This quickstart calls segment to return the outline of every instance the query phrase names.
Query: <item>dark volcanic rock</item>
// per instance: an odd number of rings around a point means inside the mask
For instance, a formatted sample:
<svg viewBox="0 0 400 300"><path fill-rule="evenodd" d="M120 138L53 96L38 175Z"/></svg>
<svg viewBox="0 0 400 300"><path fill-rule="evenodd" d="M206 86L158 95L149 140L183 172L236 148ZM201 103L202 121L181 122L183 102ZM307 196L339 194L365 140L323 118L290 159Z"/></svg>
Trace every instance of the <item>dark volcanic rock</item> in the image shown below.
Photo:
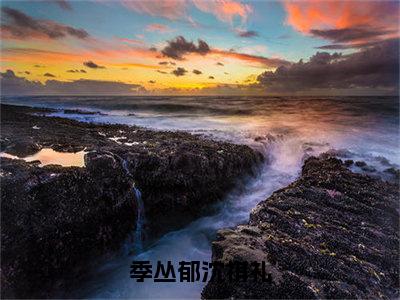
<svg viewBox="0 0 400 300"><path fill-rule="evenodd" d="M145 209L147 235L153 237L191 221L205 212L209 205L221 199L240 177L251 174L254 168L262 159L261 155L248 147L207 140L182 132L158 132L135 127L116 125L83 123L68 119L40 116L48 110L1 105L1 150L19 156L24 156L43 148L51 148L57 151L71 152L83 150L87 151L84 168L53 166L39 167L37 163L26 163L20 160L1 159L1 172L2 209L1 230L2 241L1 280L3 297L52 297L54 290L62 289L68 281L83 272L87 262L96 257L119 248L129 232L134 230L136 219L136 200L132 189L133 183L141 192Z"/></svg>
<svg viewBox="0 0 400 300"><path fill-rule="evenodd" d="M269 198L259 204L251 214L249 224L220 231L217 240L213 244L213 261L226 263L230 261L267 261L266 270L272 275L272 283L250 282L231 283L226 276L222 282L210 281L204 289L202 296L206 298L371 298L399 298L399 186L350 172L341 161L335 158L324 155L319 158L314 157L307 159L303 167L301 177L289 186L276 192Z"/></svg>
<svg viewBox="0 0 400 300"><path fill-rule="evenodd" d="M364 167L368 165L363 161L356 161L355 164L356 165L354 166L361 167L359 168Z"/></svg>
<svg viewBox="0 0 400 300"><path fill-rule="evenodd" d="M63 110L64 114L75 114L92 115L104 115L106 114L96 111L89 111L77 109L65 109Z"/></svg>
<svg viewBox="0 0 400 300"><path fill-rule="evenodd" d="M80 267L84 268L89 260L108 251L117 250L128 233L135 227L136 201L131 182L120 165L110 162L110 157L98 155L94 160L89 156L87 160L88 168L65 168L58 166L48 166L41 168L34 164L29 164L19 160L1 159L2 178L1 183L2 201L1 238L2 296L8 298L49 297L55 289L60 288L58 279L76 275Z"/></svg>
<svg viewBox="0 0 400 300"><path fill-rule="evenodd" d="M399 181L400 179L400 170L393 167L389 168L387 168L384 172L391 174L395 177L396 181Z"/></svg>

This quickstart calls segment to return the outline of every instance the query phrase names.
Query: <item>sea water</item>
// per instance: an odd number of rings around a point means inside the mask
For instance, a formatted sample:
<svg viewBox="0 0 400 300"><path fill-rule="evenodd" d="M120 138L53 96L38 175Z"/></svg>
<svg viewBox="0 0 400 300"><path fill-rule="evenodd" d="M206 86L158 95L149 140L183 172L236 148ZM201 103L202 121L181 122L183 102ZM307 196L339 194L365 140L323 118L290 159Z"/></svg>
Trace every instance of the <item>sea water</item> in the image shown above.
<svg viewBox="0 0 400 300"><path fill-rule="evenodd" d="M23 97L3 98L2 102L15 104L54 108L58 110L48 115L70 118L86 122L110 123L136 125L158 130L182 130L207 138L248 145L264 154L266 161L255 178L250 179L230 192L218 206L216 214L200 218L180 230L167 233L158 240L138 251L124 252L112 259L104 262L93 270L87 280L73 290L69 296L84 298L199 298L204 282L184 283L155 283L151 280L139 283L129 277L130 265L133 260L149 260L155 265L158 260L163 262L172 261L177 269L179 261L211 261L211 243L218 229L230 227L246 222L252 209L274 191L287 185L298 177L303 162L306 157L338 149L344 159L362 160L375 169L373 176L384 176L387 167L396 167L400 164L399 145L399 103L397 97L209 97L97 97ZM64 113L64 108L99 112L102 114ZM356 166L353 171L362 172Z"/></svg>

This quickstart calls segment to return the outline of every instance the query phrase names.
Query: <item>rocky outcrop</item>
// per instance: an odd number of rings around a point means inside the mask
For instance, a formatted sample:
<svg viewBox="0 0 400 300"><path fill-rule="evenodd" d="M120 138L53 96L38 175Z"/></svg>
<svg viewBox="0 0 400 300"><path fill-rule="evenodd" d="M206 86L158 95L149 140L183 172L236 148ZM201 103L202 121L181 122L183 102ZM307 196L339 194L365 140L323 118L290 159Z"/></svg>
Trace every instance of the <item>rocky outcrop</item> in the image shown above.
<svg viewBox="0 0 400 300"><path fill-rule="evenodd" d="M267 261L266 271L272 276L272 282L229 282L226 272L222 281L213 280L209 282L202 292L203 298L336 298L383 299L399 297L399 186L363 175L353 173L338 159L324 155L318 158L313 157L306 160L300 178L289 186L274 193L266 200L260 203L252 212L248 224L220 231L216 240L213 244L213 261L225 263L236 261Z"/></svg>
<svg viewBox="0 0 400 300"><path fill-rule="evenodd" d="M1 105L1 151L22 157L34 153L43 147L65 152L86 150L85 167L64 167L53 165L39 167L38 162L27 163L21 160L1 159L2 241L1 280L3 297L51 297L55 290L61 290L68 281L83 272L88 262L101 255L119 249L129 232L135 231L137 207L133 184L141 191L145 212L147 237L153 237L184 224L203 214L210 204L219 200L241 177L251 174L254 168L263 158L248 147L212 141L181 132L157 132L136 127L83 123L66 119L42 116L47 110Z"/></svg>
<svg viewBox="0 0 400 300"><path fill-rule="evenodd" d="M127 178L121 167L112 156L100 156L87 158L87 168L65 168L58 166L48 166L41 168L34 163L29 164L19 160L1 159L2 178L1 183L2 201L1 238L2 296L8 298L50 297L53 290L62 289L63 279L72 278L86 267L88 261L108 251L117 250L130 231L135 227L136 213L136 200L133 192L131 179Z"/></svg>

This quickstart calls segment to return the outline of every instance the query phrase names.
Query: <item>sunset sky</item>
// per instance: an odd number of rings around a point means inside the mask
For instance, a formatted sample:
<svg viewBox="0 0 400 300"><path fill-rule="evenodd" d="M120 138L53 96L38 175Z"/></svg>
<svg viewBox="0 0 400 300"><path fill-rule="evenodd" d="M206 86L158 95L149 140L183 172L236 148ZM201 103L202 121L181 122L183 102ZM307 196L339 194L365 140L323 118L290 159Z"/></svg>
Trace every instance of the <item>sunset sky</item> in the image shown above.
<svg viewBox="0 0 400 300"><path fill-rule="evenodd" d="M398 94L399 14L399 2L343 1L303 1L299 2L243 1L166 0L150 1L124 1L90 0L84 1L1 1L1 54L2 94L252 94Z"/></svg>

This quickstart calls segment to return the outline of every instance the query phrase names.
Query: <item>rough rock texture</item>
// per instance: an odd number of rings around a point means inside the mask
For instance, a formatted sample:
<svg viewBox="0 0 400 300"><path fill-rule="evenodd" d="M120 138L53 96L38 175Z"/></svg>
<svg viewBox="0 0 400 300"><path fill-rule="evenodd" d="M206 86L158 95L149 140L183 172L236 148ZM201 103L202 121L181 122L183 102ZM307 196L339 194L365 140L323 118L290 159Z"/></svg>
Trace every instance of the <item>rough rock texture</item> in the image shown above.
<svg viewBox="0 0 400 300"><path fill-rule="evenodd" d="M269 198L258 205L252 212L248 224L220 231L216 240L213 244L213 260L225 263L231 261L267 261L267 272L271 273L273 283L230 283L226 276L222 282L212 281L204 288L202 296L208 298L356 298L384 299L399 297L399 186L349 171L341 161L335 158L324 155L318 158L313 157L306 160L299 179L287 187L277 191Z"/></svg>
<svg viewBox="0 0 400 300"><path fill-rule="evenodd" d="M117 250L126 236L135 226L136 203L131 180L112 156L95 157L92 155L87 158L87 168L65 168L53 165L40 168L34 163L26 163L20 160L1 159L2 178L1 182L2 216L1 223L2 293L2 297L49 297L52 291L60 287L57 279L74 275L80 267L84 268L90 259L107 251Z"/></svg>
<svg viewBox="0 0 400 300"><path fill-rule="evenodd" d="M1 234L2 240L1 281L3 297L51 297L53 291L62 289L69 276L73 278L85 268L87 262L97 256L119 248L129 232L134 230L136 219L136 200L132 188L133 184L140 189L145 208L147 236L153 236L182 225L200 215L210 204L220 200L239 178L252 173L253 169L262 159L261 155L245 146L210 141L186 133L158 132L130 126L89 124L66 119L40 116L48 110L1 105L1 151L22 157L47 147L66 152L83 150L88 151L85 157L86 166L82 168L74 167L65 168L55 165L40 167L37 162L27 163L21 160L1 159Z"/></svg>

